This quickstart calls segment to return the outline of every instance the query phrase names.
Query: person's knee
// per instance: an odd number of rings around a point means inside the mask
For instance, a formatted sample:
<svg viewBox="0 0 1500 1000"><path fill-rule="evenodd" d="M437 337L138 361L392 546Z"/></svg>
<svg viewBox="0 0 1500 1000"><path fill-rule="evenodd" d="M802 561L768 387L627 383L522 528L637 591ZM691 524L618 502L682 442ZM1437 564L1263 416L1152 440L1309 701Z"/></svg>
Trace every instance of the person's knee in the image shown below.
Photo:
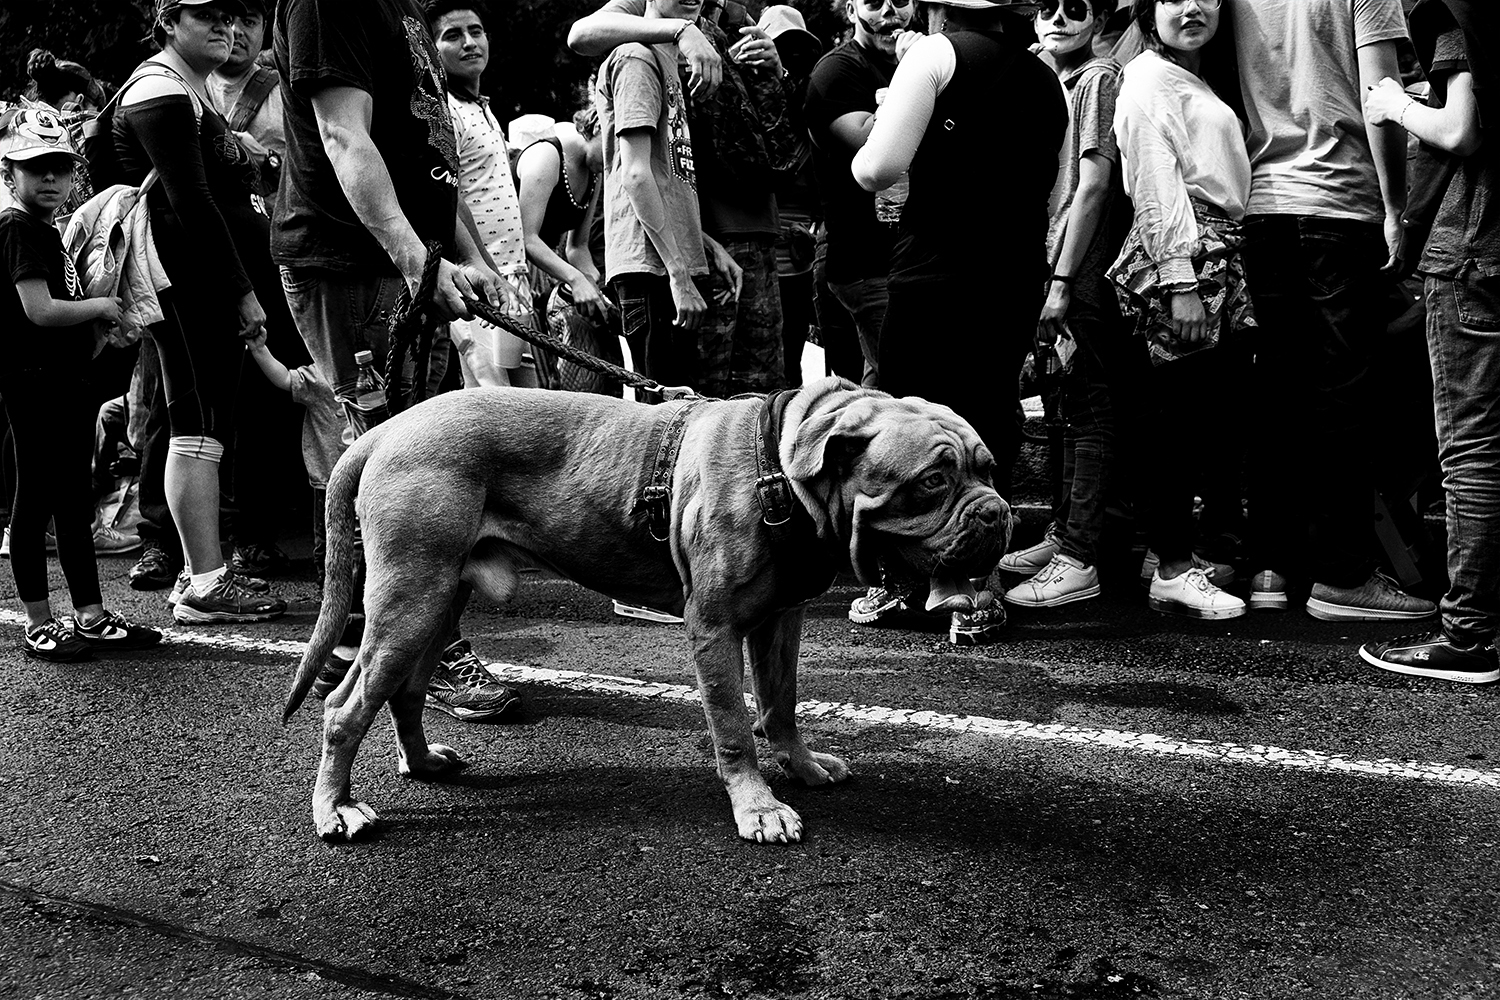
<svg viewBox="0 0 1500 1000"><path fill-rule="evenodd" d="M208 435L173 435L169 441L169 454L211 462L216 464L222 461L225 451L223 443Z"/></svg>

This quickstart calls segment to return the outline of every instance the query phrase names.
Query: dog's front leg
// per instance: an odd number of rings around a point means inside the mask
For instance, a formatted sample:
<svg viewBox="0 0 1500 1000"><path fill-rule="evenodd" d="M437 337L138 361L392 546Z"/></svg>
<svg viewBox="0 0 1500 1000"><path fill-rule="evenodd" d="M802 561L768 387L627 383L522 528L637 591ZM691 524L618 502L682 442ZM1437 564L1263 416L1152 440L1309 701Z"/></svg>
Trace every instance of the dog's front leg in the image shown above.
<svg viewBox="0 0 1500 1000"><path fill-rule="evenodd" d="M747 638L752 682L759 711L758 727L771 744L776 762L791 775L811 786L845 781L852 774L847 762L835 756L812 752L801 739L795 716L797 697L797 668L804 609L799 607L774 616L750 632Z"/></svg>
<svg viewBox="0 0 1500 1000"><path fill-rule="evenodd" d="M744 839L765 842L800 842L803 828L799 814L775 798L760 771L750 719L744 702L743 681L744 667L741 637L730 627L704 628L691 604L685 615L699 683L700 693L715 750L718 772L728 792L739 835Z"/></svg>

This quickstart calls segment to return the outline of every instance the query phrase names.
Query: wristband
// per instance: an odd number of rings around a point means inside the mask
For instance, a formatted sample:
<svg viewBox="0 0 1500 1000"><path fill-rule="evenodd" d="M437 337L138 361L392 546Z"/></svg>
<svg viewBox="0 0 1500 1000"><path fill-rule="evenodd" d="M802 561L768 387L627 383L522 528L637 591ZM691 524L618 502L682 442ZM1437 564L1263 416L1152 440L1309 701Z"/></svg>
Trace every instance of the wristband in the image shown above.
<svg viewBox="0 0 1500 1000"><path fill-rule="evenodd" d="M691 27L693 22L684 19L679 27L672 36L672 43L675 44L679 43L681 37L689 27Z"/></svg>
<svg viewBox="0 0 1500 1000"><path fill-rule="evenodd" d="M1404 119L1406 114L1417 102L1415 99L1408 97L1408 102L1404 107L1397 119L1397 125L1405 130Z"/></svg>
<svg viewBox="0 0 1500 1000"><path fill-rule="evenodd" d="M1060 283L1072 288L1075 278L1071 275L1063 275L1056 273L1050 275L1049 281L1053 283Z"/></svg>

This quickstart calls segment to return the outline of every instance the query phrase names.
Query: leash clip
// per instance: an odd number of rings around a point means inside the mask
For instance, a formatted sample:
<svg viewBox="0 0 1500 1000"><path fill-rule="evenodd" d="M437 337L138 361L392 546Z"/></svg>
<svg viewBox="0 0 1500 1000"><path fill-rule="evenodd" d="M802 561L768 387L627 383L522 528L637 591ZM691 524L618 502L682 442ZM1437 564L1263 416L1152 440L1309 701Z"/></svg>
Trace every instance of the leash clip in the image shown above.
<svg viewBox="0 0 1500 1000"><path fill-rule="evenodd" d="M670 521L670 507L671 487L664 485L648 485L643 489L641 503L646 509L650 534L657 542L665 542L669 539Z"/></svg>
<svg viewBox="0 0 1500 1000"><path fill-rule="evenodd" d="M755 483L758 498L763 510L763 520L766 525L774 529L783 527L790 522L794 509L794 501L785 474L778 472L761 475Z"/></svg>

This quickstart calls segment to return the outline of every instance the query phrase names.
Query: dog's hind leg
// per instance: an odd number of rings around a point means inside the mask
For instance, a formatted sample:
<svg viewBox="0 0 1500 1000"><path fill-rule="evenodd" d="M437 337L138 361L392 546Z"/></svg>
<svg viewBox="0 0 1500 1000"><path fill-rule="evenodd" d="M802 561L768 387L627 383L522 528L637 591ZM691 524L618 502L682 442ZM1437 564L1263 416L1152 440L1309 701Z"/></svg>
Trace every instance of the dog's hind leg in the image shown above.
<svg viewBox="0 0 1500 1000"><path fill-rule="evenodd" d="M455 626L468 597L470 587L460 584L458 595L452 603L443 628L437 632L417 667L409 676L406 683L390 700L389 706L397 739L397 769L401 776L424 781L440 780L465 768L467 764L453 747L428 742L423 721L427 690L439 656Z"/></svg>
<svg viewBox="0 0 1500 1000"><path fill-rule="evenodd" d="M822 785L845 781L851 773L848 763L836 756L810 751L801 737L795 716L797 700L797 667L804 610L797 608L772 617L750 632L747 638L751 678L758 709L758 728L771 744L774 760L791 775L809 785Z"/></svg>

